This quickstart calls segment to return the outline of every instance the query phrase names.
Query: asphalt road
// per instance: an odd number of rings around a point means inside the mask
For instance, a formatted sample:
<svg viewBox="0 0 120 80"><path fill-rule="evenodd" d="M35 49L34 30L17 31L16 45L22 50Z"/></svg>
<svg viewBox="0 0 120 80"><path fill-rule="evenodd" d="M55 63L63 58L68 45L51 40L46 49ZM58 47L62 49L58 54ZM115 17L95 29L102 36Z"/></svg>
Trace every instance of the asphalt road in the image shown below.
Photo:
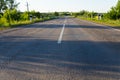
<svg viewBox="0 0 120 80"><path fill-rule="evenodd" d="M15 28L7 30L0 32L0 80L120 80L120 30L118 30L108 27L93 23L82 20L79 20L74 18L66 17L67 18L62 18L44 22L37 23L30 25Z"/></svg>

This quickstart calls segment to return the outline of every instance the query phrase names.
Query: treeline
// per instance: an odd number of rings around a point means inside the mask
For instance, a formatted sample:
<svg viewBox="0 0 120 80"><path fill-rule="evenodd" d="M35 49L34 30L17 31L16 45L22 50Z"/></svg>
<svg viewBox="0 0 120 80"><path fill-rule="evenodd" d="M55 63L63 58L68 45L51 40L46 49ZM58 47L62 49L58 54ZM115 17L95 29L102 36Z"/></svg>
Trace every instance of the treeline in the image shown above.
<svg viewBox="0 0 120 80"><path fill-rule="evenodd" d="M96 19L105 19L118 20L120 19L120 0L118 0L118 1L115 7L112 7L111 10L106 13L103 13L91 12L83 10L79 12L75 13L73 13L73 16L77 17L80 16L87 18Z"/></svg>
<svg viewBox="0 0 120 80"><path fill-rule="evenodd" d="M74 13L71 14L75 17L81 16L87 18L93 18L99 15L98 14L97 12L91 12L84 10L82 10L82 11Z"/></svg>
<svg viewBox="0 0 120 80"><path fill-rule="evenodd" d="M14 0L0 0L0 25L1 27L6 26L10 26L16 24L24 24L29 23L35 21L42 21L52 19L57 17L58 15L58 13L57 12L53 13L42 13L34 11L35 10L31 11L22 12L18 10L17 9L17 8L20 3L18 3Z"/></svg>

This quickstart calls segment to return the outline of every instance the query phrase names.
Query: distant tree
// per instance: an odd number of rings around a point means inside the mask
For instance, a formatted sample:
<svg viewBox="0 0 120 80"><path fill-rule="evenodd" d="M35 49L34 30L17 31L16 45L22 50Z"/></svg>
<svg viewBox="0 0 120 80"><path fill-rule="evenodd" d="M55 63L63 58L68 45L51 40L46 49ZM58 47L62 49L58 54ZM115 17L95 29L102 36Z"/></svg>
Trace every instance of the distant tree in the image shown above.
<svg viewBox="0 0 120 80"><path fill-rule="evenodd" d="M96 12L89 12L88 16L91 18L93 18L97 16L99 14Z"/></svg>
<svg viewBox="0 0 120 80"><path fill-rule="evenodd" d="M38 19L39 18L41 17L41 13L40 12L36 12L35 15Z"/></svg>
<svg viewBox="0 0 120 80"><path fill-rule="evenodd" d="M72 15L75 17L79 16L79 13L77 12L76 13L72 13Z"/></svg>
<svg viewBox="0 0 120 80"><path fill-rule="evenodd" d="M84 15L89 12L86 12L88 11L83 10L79 12L79 15L83 16Z"/></svg>
<svg viewBox="0 0 120 80"><path fill-rule="evenodd" d="M59 13L58 12L54 12L55 17L56 16L59 16Z"/></svg>

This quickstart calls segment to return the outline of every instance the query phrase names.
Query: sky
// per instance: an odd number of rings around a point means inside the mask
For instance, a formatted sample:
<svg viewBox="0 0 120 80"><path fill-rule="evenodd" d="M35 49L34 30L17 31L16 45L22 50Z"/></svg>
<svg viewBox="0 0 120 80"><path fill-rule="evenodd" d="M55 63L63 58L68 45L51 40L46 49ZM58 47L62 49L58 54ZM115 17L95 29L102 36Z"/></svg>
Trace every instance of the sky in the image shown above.
<svg viewBox="0 0 120 80"><path fill-rule="evenodd" d="M19 10L22 11L26 11L27 9L26 5L28 1L29 7L30 12L32 10L33 10L41 12L56 12L54 11L58 12L62 12L64 11L67 12L65 11L74 12L78 12L82 10L92 11L97 12L105 12L109 11L112 6L115 6L118 0L16 0L16 2L20 2L19 6L18 7Z"/></svg>

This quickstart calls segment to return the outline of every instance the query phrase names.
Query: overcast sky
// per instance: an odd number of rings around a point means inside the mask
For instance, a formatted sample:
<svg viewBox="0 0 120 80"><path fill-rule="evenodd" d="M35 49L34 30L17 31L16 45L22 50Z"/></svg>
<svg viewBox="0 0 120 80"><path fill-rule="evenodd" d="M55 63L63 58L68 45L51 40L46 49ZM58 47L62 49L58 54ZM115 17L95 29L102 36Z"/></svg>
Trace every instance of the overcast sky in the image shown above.
<svg viewBox="0 0 120 80"><path fill-rule="evenodd" d="M106 12L113 6L115 6L118 0L17 0L15 1L20 2L20 4L18 8L20 11L25 11L27 10L26 6L26 2L30 3L29 4L29 7L30 11L33 10L41 12L53 12L57 11L60 12L64 11L77 12L81 10L85 10L99 12Z"/></svg>

